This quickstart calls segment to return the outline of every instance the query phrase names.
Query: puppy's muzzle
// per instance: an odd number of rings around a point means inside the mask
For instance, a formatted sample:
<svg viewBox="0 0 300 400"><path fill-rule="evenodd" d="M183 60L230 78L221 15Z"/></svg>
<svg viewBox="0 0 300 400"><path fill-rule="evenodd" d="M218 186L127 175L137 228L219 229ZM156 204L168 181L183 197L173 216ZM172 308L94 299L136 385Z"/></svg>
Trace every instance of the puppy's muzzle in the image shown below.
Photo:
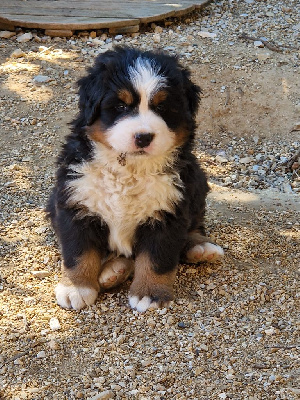
<svg viewBox="0 0 300 400"><path fill-rule="evenodd" d="M152 133L138 133L134 135L135 143L135 144L137 148L141 148L142 149L148 147L152 141L154 137L154 134Z"/></svg>

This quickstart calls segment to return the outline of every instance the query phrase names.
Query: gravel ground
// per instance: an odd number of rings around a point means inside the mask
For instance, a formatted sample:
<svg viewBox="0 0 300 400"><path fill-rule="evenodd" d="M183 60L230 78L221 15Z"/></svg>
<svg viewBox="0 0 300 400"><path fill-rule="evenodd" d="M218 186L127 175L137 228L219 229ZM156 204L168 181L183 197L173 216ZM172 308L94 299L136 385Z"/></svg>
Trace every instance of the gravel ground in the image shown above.
<svg viewBox="0 0 300 400"><path fill-rule="evenodd" d="M299 175L300 84L299 73L299 1L217 1L201 12L177 21L172 20L146 28L139 35L111 37L104 32L91 32L67 40L46 38L39 32L24 36L22 31L9 38L0 32L0 126L1 205L0 332L0 399L135 399L139 400L186 399L250 399L299 399L299 300L297 296L300 258L299 241L300 184ZM56 305L53 288L59 278L61 258L56 239L44 216L43 208L54 181L55 161L60 145L77 108L76 80L99 53L109 49L115 43L134 45L144 49L161 48L179 55L181 61L192 69L196 82L204 89L200 113L196 153L209 174L212 190L208 200L207 226L210 236L226 249L222 263L180 266L175 288L176 299L171 308L139 314L129 308L127 300L129 281L117 290L100 295L95 305L79 312L65 311Z"/></svg>

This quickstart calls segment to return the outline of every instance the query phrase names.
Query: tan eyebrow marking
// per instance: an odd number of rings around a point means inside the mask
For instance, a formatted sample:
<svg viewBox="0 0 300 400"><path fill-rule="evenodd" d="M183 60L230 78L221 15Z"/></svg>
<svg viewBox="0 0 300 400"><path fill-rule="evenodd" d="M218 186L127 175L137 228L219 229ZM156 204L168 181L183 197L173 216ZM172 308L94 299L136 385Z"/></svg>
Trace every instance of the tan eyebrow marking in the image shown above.
<svg viewBox="0 0 300 400"><path fill-rule="evenodd" d="M131 92L126 89L123 89L118 92L118 98L122 101L127 105L131 105L133 102L133 96Z"/></svg>
<svg viewBox="0 0 300 400"><path fill-rule="evenodd" d="M154 94L154 95L151 101L151 103L155 106L156 106L162 102L166 99L168 94L167 91L163 90L161 90Z"/></svg>

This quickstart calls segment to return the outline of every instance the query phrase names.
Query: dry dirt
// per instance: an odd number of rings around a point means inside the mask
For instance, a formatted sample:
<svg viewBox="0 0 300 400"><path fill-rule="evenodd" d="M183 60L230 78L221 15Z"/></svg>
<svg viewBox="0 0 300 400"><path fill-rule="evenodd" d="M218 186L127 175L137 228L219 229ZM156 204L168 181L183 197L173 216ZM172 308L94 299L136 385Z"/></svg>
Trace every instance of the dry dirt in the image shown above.
<svg viewBox="0 0 300 400"><path fill-rule="evenodd" d="M59 278L61 258L56 239L44 215L43 209L54 181L55 161L60 145L77 108L76 81L93 61L95 48L82 38L71 42L37 38L21 44L14 38L0 40L1 201L0 220L0 399L19 399L201 399L295 400L299 398L299 283L299 167L288 170L284 162L299 151L299 131L293 130L299 122L299 52L278 21L272 25L269 17L266 28L273 40L294 47L278 52L253 46L253 42L240 40L228 29L234 40L221 35L220 42L201 38L193 33L210 19L212 32L222 18L237 23L239 14L246 11L255 23L255 13L272 12L265 2L248 2L233 3L233 12L225 1L209 6L205 12L152 33L154 26L136 38L124 37L119 42L146 48L174 46L184 63L192 69L195 80L203 88L203 99L198 118L198 138L196 151L210 175L212 190L208 200L207 224L209 233L225 250L225 260L216 264L180 266L175 288L176 299L171 308L139 314L129 308L127 298L129 282L113 292L100 294L96 304L80 312L63 310L56 305L53 289ZM280 8L288 25L296 24L295 9L284 11L298 2L271 2L272 6ZM258 153L265 154L267 176L256 182L253 172ZM42 85L33 81L37 75L49 76L50 80ZM25 53L20 59L10 55L18 47ZM256 159L244 164L239 161L248 156ZM160 35L160 43L153 43L153 34ZM218 154L228 159L224 162L217 159Z"/></svg>

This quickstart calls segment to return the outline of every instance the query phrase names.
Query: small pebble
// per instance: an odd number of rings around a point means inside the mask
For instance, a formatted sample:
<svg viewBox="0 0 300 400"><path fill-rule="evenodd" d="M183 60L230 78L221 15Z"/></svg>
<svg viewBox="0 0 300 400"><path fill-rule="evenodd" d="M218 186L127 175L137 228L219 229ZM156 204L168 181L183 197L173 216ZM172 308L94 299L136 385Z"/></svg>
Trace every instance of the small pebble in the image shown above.
<svg viewBox="0 0 300 400"><path fill-rule="evenodd" d="M33 80L36 83L47 83L52 80L51 79L49 76L42 75L38 75L34 77Z"/></svg>
<svg viewBox="0 0 300 400"><path fill-rule="evenodd" d="M36 357L39 358L45 358L46 356L46 352L45 351L41 351L37 353Z"/></svg>
<svg viewBox="0 0 300 400"><path fill-rule="evenodd" d="M45 270L36 270L35 272L35 270L31 272L34 277L41 279L45 278L50 276L52 274L49 271Z"/></svg>
<svg viewBox="0 0 300 400"><path fill-rule="evenodd" d="M197 35L203 38L214 38L218 35L215 33L203 31L200 31L196 34L199 34Z"/></svg>
<svg viewBox="0 0 300 400"><path fill-rule="evenodd" d="M52 331L56 331L61 329L61 326L59 321L56 317L52 317L49 322L50 328Z"/></svg>
<svg viewBox="0 0 300 400"><path fill-rule="evenodd" d="M3 38L8 39L16 35L16 33L12 31L0 31L0 38Z"/></svg>
<svg viewBox="0 0 300 400"><path fill-rule="evenodd" d="M161 34L155 33L153 36L153 41L156 43L160 43L161 40L160 35Z"/></svg>
<svg viewBox="0 0 300 400"><path fill-rule="evenodd" d="M178 322L178 325L177 323L178 328L183 329L185 329L189 327L190 326L183 322Z"/></svg>
<svg viewBox="0 0 300 400"><path fill-rule="evenodd" d="M115 398L114 393L112 391L108 390L104 391L103 391L97 394L92 397L88 397L87 400L110 400Z"/></svg>
<svg viewBox="0 0 300 400"><path fill-rule="evenodd" d="M22 35L18 36L16 40L20 43L24 43L30 41L32 38L33 37L31 32L27 32L29 33L26 33Z"/></svg>
<svg viewBox="0 0 300 400"><path fill-rule="evenodd" d="M53 339L51 339L49 343L49 346L51 350L58 350L59 348L59 346L57 342Z"/></svg>
<svg viewBox="0 0 300 400"><path fill-rule="evenodd" d="M259 41L254 41L254 43L253 43L255 47L260 47L258 48L264 47L264 46L263 42Z"/></svg>
<svg viewBox="0 0 300 400"><path fill-rule="evenodd" d="M26 53L20 49L17 49L13 51L10 56L13 58L18 58L25 57L26 55Z"/></svg>

